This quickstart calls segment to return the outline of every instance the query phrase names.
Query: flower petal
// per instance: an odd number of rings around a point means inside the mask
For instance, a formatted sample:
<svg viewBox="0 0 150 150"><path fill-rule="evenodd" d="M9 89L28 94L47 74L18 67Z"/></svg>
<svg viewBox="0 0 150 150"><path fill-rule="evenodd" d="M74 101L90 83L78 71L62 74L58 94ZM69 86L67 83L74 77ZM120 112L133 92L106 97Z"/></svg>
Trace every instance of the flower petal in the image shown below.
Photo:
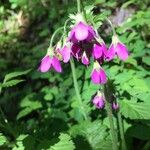
<svg viewBox="0 0 150 150"><path fill-rule="evenodd" d="M95 84L100 84L101 82L99 71L98 72L95 68L92 72L91 77L92 82Z"/></svg>
<svg viewBox="0 0 150 150"><path fill-rule="evenodd" d="M60 51L63 57L63 62L66 63L70 60L71 49L69 47L65 46L64 47L61 51Z"/></svg>
<svg viewBox="0 0 150 150"><path fill-rule="evenodd" d="M99 44L94 44L93 51L93 55L95 58L96 59L100 58L102 56L103 50L101 45Z"/></svg>
<svg viewBox="0 0 150 150"><path fill-rule="evenodd" d="M111 44L109 50L107 51L106 58L107 62L108 61L112 60L115 56L115 51L114 44Z"/></svg>
<svg viewBox="0 0 150 150"><path fill-rule="evenodd" d="M107 81L107 79L105 71L101 68L100 71L100 82L101 84L105 84Z"/></svg>
<svg viewBox="0 0 150 150"><path fill-rule="evenodd" d="M54 69L58 72L62 72L62 70L60 62L56 57L53 57L52 61L52 65Z"/></svg>
<svg viewBox="0 0 150 150"><path fill-rule="evenodd" d="M87 56L85 52L84 52L82 56L82 63L85 65L89 65L90 62L88 57Z"/></svg>
<svg viewBox="0 0 150 150"><path fill-rule="evenodd" d="M41 61L41 63L39 69L41 72L46 72L50 69L52 61L50 57L51 56L46 55Z"/></svg>
<svg viewBox="0 0 150 150"><path fill-rule="evenodd" d="M81 22L76 26L75 31L75 36L78 41L82 41L86 39L88 36L88 30L87 25L85 25L85 24Z"/></svg>
<svg viewBox="0 0 150 150"><path fill-rule="evenodd" d="M129 56L127 47L123 44L122 43L118 43L116 47L116 52L118 56L121 60L125 61L128 57Z"/></svg>

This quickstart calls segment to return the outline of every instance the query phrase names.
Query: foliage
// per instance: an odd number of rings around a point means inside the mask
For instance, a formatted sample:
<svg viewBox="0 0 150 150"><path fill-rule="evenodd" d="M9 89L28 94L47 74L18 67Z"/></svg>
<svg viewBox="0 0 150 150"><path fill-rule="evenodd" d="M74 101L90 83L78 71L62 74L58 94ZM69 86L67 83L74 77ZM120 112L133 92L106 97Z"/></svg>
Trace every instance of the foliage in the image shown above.
<svg viewBox="0 0 150 150"><path fill-rule="evenodd" d="M38 64L45 51L48 46L50 38L55 29L63 25L68 15L76 13L76 1L62 0L58 1L44 0L36 0L32 1L24 0L9 0L0 2L0 54L0 69L1 74L0 79L0 149L26 150L72 150L76 149L110 150L112 142L109 132L110 128L105 110L96 110L90 101L100 87L93 84L89 79L92 68L90 65L88 69L76 62L76 69L78 82L85 110L89 117L89 121L85 121L81 113L82 111L77 99L74 88L71 70L69 63L63 66L63 73L57 74L53 71L43 74L38 71ZM150 149L150 115L149 113L150 105L149 101L150 97L150 77L149 69L150 63L149 59L150 51L149 37L150 27L150 12L148 6L149 0L138 1L132 0L117 1L113 0L108 1L104 0L82 1L88 14L87 19L94 22L94 26L105 40L108 47L111 42L111 30L108 24L105 20L108 16L111 19L122 42L126 44L130 52L130 57L126 62L122 63L117 59L103 66L105 69L110 80L110 95L115 95L120 107L120 111L123 121L125 136L127 143L128 149ZM115 129L118 125L117 118L117 112L114 110ZM58 36L55 41L59 40Z"/></svg>

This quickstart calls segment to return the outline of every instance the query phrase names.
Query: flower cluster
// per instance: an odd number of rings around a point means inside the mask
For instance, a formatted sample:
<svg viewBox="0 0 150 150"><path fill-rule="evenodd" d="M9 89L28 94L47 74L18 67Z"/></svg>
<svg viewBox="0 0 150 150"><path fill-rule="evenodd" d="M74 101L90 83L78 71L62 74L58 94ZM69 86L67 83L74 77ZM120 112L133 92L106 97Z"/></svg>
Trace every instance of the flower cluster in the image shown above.
<svg viewBox="0 0 150 150"><path fill-rule="evenodd" d="M67 63L70 61L71 57L73 57L82 63L83 65L87 66L91 65L89 64L94 61L93 66L93 68L91 74L91 79L94 84L105 84L107 81L107 77L102 65L105 61L110 61L116 57L114 56L118 56L123 62L127 59L129 54L127 49L125 45L121 42L115 32L114 36L112 38L112 42L108 50L105 43L94 28L94 27L88 24L85 20L81 14L77 14L74 25L72 26L70 31L67 36L63 34L63 35L60 41L53 47L49 47L46 55L41 61L41 63L39 69L42 72L46 72L53 68L58 72L62 72L61 64L60 61L64 61L62 62ZM105 106L104 97L102 93L98 92L98 94L94 97L93 102L96 107L100 109L101 109ZM112 106L113 110L117 110L119 106L115 103L113 101Z"/></svg>
<svg viewBox="0 0 150 150"><path fill-rule="evenodd" d="M128 57L128 51L125 45L120 42L116 34L112 38L112 42L109 49L107 50L106 44L104 42L97 33L91 25L87 24L81 15L79 20L79 13L77 16L79 21L76 21L76 22L69 33L67 39L65 36L65 42L63 42L63 45L60 44L54 48L49 47L47 55L41 60L41 63L39 69L42 72L46 72L52 67L58 72L62 72L60 61L61 60L65 63L69 62L69 61L72 56L76 58L77 60L83 62L81 63L87 66L91 64L90 63L91 58L95 59L94 60L93 69L91 73L91 79L94 84L104 84L108 81L107 80L106 74L104 70L101 66L104 61L108 61L112 60L115 56L116 54L121 60L125 61ZM60 57L57 56L59 55Z"/></svg>

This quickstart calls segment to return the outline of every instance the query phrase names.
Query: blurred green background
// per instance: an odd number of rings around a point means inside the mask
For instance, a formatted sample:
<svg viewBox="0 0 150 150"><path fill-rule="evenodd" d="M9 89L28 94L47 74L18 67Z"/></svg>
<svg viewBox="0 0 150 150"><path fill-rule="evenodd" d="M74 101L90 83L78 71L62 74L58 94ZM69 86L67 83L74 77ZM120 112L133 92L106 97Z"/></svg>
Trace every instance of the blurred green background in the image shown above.
<svg viewBox="0 0 150 150"><path fill-rule="evenodd" d="M87 149L100 150L111 150L110 137L107 131L109 128L105 111L96 110L91 103L91 99L99 87L94 85L90 82L90 74L92 67L87 68L76 61L77 76L80 89L85 107L91 121L89 122L84 122L81 114L79 104L75 101L76 99L70 66L69 64L63 64L63 73L59 74L53 71L46 73L40 73L38 70L39 62L46 53L52 33L59 27L63 25L69 14L76 12L76 0L0 0L0 82L1 87L0 102L0 150L6 149L21 150L71 150L75 148L81 150ZM150 149L150 101L150 81L149 76L150 56L150 0L84 0L83 3L87 11L94 6L93 13L100 18L108 16L113 23L122 42L126 44L130 52L130 57L126 62L121 64L117 59L110 63L104 65L108 76L111 78L115 86L116 91L119 91L120 99L124 99L121 104L122 108L122 115L124 119L126 137L129 149L143 150ZM99 32L109 47L112 35L111 28L103 19L103 25L100 21L100 27ZM19 72L17 75L7 80L5 76L12 72ZM133 100L127 104L125 100ZM55 41L59 40L59 36Z"/></svg>

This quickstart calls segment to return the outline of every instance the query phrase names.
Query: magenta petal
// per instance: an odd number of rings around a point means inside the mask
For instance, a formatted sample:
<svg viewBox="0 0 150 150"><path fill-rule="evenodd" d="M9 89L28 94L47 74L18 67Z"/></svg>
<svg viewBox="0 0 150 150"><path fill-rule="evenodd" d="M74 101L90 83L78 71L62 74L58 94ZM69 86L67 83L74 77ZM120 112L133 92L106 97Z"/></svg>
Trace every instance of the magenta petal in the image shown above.
<svg viewBox="0 0 150 150"><path fill-rule="evenodd" d="M128 50L124 44L120 43L118 43L116 47L116 52L119 58L124 61L128 58Z"/></svg>
<svg viewBox="0 0 150 150"><path fill-rule="evenodd" d="M111 44L109 50L108 49L106 56L107 54L106 59L108 61L112 60L115 56L115 49L113 44Z"/></svg>
<svg viewBox="0 0 150 150"><path fill-rule="evenodd" d="M77 44L73 44L71 49L72 55L78 59L79 59L80 55L79 56L80 52L80 48Z"/></svg>
<svg viewBox="0 0 150 150"><path fill-rule="evenodd" d="M119 104L114 102L113 101L112 106L113 110L115 110L119 109Z"/></svg>
<svg viewBox="0 0 150 150"><path fill-rule="evenodd" d="M97 59L101 57L103 52L103 49L101 45L97 44L95 44L93 48L93 55L95 59Z"/></svg>
<svg viewBox="0 0 150 150"><path fill-rule="evenodd" d="M57 72L62 72L62 70L60 62L56 57L53 57L52 61L52 65Z"/></svg>
<svg viewBox="0 0 150 150"><path fill-rule="evenodd" d="M82 63L85 65L89 65L90 62L89 59L85 53L83 53L82 59Z"/></svg>
<svg viewBox="0 0 150 150"><path fill-rule="evenodd" d="M41 72L46 72L50 69L52 61L50 57L51 56L46 55L41 61L41 63L39 69Z"/></svg>
<svg viewBox="0 0 150 150"><path fill-rule="evenodd" d="M85 40L88 36L88 30L87 25L85 25L85 24L81 22L76 26L75 31L75 35L76 39L80 41Z"/></svg>
<svg viewBox="0 0 150 150"><path fill-rule="evenodd" d="M66 63L70 60L71 49L69 47L65 46L64 47L61 51L61 53L63 57L63 62Z"/></svg>
<svg viewBox="0 0 150 150"><path fill-rule="evenodd" d="M107 79L105 71L101 68L100 71L100 81L101 79L100 83L102 84L105 84L107 81Z"/></svg>
<svg viewBox="0 0 150 150"><path fill-rule="evenodd" d="M92 82L95 84L100 84L101 82L100 78L99 71L98 72L95 68L92 72L91 77Z"/></svg>

